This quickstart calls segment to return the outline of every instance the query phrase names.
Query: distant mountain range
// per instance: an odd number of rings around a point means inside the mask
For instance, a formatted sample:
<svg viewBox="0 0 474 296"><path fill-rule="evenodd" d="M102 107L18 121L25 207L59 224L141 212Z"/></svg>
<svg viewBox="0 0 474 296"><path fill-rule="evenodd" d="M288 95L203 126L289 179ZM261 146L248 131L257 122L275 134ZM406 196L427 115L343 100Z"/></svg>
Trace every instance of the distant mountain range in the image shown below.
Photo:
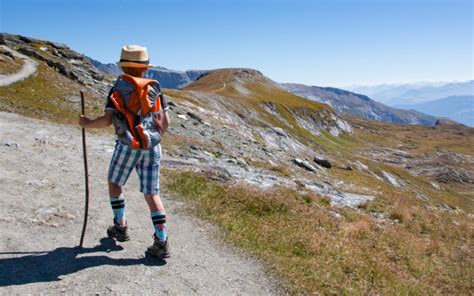
<svg viewBox="0 0 474 296"><path fill-rule="evenodd" d="M194 70L182 71L172 70L162 67L154 67L146 72L146 77L158 80L161 86L165 88L179 89L196 80L208 71L202 70ZM120 67L115 64L111 63L105 64L91 58L89 58L91 62L96 68L104 73L116 76L122 74Z"/></svg>
<svg viewBox="0 0 474 296"><path fill-rule="evenodd" d="M473 117L474 119L474 80L463 82L444 82L428 83L428 82L408 84L387 84L371 86L360 86L348 87L352 90L370 96L376 100L393 107L409 110L414 110L436 116L448 118L470 126L474 126Z"/></svg>
<svg viewBox="0 0 474 296"><path fill-rule="evenodd" d="M405 109L410 109L415 110L436 116L449 118L450 119L469 126L474 127L474 96L451 96L448 97L432 101L422 103L406 105L397 105L398 108Z"/></svg>
<svg viewBox="0 0 474 296"><path fill-rule="evenodd" d="M369 86L353 86L345 87L346 89L369 96L375 100L381 102L390 106L416 104L448 97L453 96L470 96L474 95L474 80L463 82L440 82L432 83L426 82L407 84L385 84Z"/></svg>
<svg viewBox="0 0 474 296"><path fill-rule="evenodd" d="M366 119L405 124L411 124L434 125L437 119L433 116L428 115L412 110L403 110L388 106L371 99L367 96L336 88L326 87L311 86L300 84L295 84L283 83L282 87L299 96L315 101L325 103L333 107L338 113L358 116Z"/></svg>

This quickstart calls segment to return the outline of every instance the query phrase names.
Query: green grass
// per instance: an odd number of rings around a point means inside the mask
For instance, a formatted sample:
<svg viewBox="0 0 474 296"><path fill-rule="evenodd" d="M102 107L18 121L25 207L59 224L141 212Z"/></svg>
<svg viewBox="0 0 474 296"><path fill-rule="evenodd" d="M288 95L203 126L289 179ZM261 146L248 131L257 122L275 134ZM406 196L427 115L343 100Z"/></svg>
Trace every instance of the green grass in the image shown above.
<svg viewBox="0 0 474 296"><path fill-rule="evenodd" d="M164 171L164 188L194 205L193 210L197 215L221 227L224 239L260 257L274 273L283 279L294 294L404 294L469 294L472 288L474 265L471 240L474 236L472 218L467 215L428 210L394 196L400 200L394 207L394 216L402 220L401 224L377 224L365 214L346 208L332 210L338 212L342 218L336 218L329 213L327 200L317 196L303 195L287 189L277 189L267 192L246 187L230 186L212 181L195 173L186 172Z"/></svg>
<svg viewBox="0 0 474 296"><path fill-rule="evenodd" d="M261 168L272 171L283 177L291 177L291 172L288 168L288 167L283 165L277 164L273 164L267 161L257 160L251 159L247 159L248 163L252 166Z"/></svg>
<svg viewBox="0 0 474 296"><path fill-rule="evenodd" d="M209 151L215 158L219 158L221 157L221 153L220 153L217 151L213 150L209 150Z"/></svg>

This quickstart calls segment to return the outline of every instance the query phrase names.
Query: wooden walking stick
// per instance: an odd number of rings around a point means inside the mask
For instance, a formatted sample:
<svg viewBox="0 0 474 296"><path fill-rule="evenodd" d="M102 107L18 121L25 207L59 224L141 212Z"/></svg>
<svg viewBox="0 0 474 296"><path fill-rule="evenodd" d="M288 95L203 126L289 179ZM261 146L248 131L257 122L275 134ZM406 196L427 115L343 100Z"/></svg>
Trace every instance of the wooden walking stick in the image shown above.
<svg viewBox="0 0 474 296"><path fill-rule="evenodd" d="M82 248L86 229L87 225L88 216L89 198L89 188L88 167L87 156L86 139L86 135L85 128L82 128L82 133L83 155L84 162L85 178L85 206L84 219L81 237L79 247ZM85 116L85 100L83 91L80 91L81 99L81 114Z"/></svg>

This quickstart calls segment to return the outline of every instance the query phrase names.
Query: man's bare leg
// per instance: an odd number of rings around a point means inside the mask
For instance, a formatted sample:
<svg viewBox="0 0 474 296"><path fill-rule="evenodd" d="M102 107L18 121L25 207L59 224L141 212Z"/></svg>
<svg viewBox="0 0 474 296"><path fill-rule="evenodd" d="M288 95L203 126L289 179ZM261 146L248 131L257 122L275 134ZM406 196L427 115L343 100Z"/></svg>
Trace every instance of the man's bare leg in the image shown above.
<svg viewBox="0 0 474 296"><path fill-rule="evenodd" d="M145 194L145 199L147 203L150 210L152 222L154 226L155 230L155 236L162 241L167 241L166 226L166 216L165 209L162 202L159 194Z"/></svg>
<svg viewBox="0 0 474 296"><path fill-rule="evenodd" d="M121 186L111 182L112 181L108 180L108 185L110 201L114 215L115 220L118 224L123 226L126 225L125 212L125 201L122 194L122 188Z"/></svg>

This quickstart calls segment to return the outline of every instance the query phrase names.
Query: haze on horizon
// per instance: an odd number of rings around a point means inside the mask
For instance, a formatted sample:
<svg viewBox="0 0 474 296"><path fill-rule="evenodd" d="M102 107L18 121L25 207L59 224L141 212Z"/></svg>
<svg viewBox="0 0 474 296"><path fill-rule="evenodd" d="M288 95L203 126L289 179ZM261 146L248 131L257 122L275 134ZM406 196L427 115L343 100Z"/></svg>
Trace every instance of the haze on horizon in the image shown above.
<svg viewBox="0 0 474 296"><path fill-rule="evenodd" d="M65 43L72 48L102 62L116 62L122 45L127 44L140 44L148 47L153 64L177 70L235 67L256 68L275 81L327 86L370 85L389 83L409 83L423 81L464 81L473 79L473 3L469 0L386 0L284 1L255 0L233 1L228 0L174 1L125 0L115 1L0 0L0 31Z"/></svg>

